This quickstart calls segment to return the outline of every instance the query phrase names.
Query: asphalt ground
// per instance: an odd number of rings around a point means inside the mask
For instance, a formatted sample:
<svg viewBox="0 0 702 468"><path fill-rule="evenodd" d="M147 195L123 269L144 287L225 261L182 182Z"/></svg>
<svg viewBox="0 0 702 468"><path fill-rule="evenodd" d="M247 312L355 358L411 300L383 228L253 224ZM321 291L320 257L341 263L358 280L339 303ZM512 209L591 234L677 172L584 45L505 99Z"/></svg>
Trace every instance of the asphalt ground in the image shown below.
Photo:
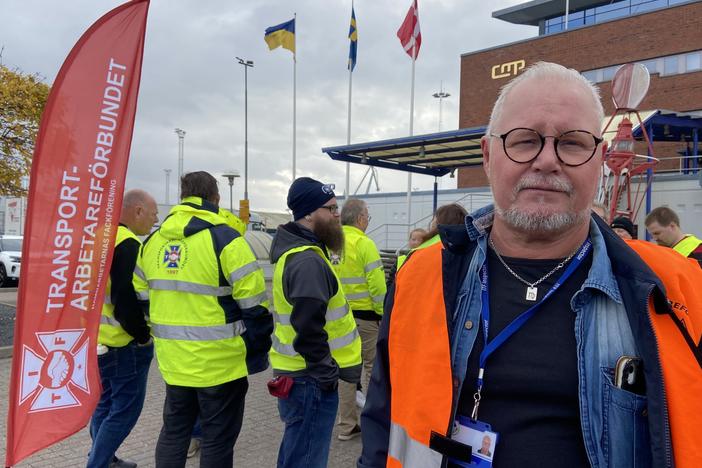
<svg viewBox="0 0 702 468"><path fill-rule="evenodd" d="M278 414L277 399L268 394L266 383L273 374L269 371L249 377L249 389L247 393L243 427L234 449L234 467L275 467L278 449L284 428ZM145 405L137 424L118 452L119 457L137 462L139 467L153 467L156 442L162 423L162 413L165 396L165 385L154 359L150 370ZM85 466L91 442L86 428L63 441L37 453L15 466L22 467L48 467L63 468ZM360 438L343 442L338 440L336 427L333 433L328 467L347 468L354 467L361 450ZM2 436L0 443L0 463L4 462L6 445L8 394L12 359L0 357L0 432ZM14 325L15 291L3 287L0 291L0 346L11 345ZM187 461L187 467L199 467L199 458L197 456ZM4 348L6 356L11 348Z"/></svg>

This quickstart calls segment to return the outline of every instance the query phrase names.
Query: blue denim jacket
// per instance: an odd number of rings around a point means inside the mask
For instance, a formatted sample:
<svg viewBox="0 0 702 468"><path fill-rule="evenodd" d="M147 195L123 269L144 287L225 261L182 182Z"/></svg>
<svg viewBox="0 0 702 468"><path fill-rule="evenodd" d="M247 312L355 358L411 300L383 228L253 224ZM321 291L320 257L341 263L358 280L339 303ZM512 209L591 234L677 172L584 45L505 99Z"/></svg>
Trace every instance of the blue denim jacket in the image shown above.
<svg viewBox="0 0 702 468"><path fill-rule="evenodd" d="M613 273L603 237L595 222L591 220L590 235L593 245L593 262L586 281L571 300L571 308L576 315L574 332L576 337L579 379L579 394L581 422L586 450L592 467L651 467L649 431L647 420L647 398L616 388L613 384L613 369L619 356L639 356L617 281ZM493 209L491 205L466 218L466 228L471 241L477 242L467 273L459 290L452 321L453 325L450 336L453 375L460 381L455 395L460 395L468 361L479 327L468 328L462 325L470 320L477 324L480 320L481 300L479 271L485 259L487 234L493 220Z"/></svg>

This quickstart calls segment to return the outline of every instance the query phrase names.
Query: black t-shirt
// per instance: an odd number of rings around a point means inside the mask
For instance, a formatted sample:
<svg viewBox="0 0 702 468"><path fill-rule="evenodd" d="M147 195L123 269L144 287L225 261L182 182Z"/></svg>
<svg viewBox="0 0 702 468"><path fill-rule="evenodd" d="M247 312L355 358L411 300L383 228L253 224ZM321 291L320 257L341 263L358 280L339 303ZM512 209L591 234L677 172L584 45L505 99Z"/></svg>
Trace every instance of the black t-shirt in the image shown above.
<svg viewBox="0 0 702 468"><path fill-rule="evenodd" d="M593 258L589 255L570 277L537 311L525 324L488 358L485 368L483 389L478 419L489 424L500 436L494 452L493 467L589 467L589 462L585 451L579 415L577 356L574 327L575 315L570 305L570 299L580 289L586 278ZM526 286L505 269L492 249L488 249L488 265L490 312L489 341L511 322L535 303L526 301ZM479 366L479 356L485 345L482 323L469 359L466 377L459 400L458 413L469 416L472 410ZM520 276L531 283L552 270L561 260L529 260L504 257L505 262ZM567 266L560 269L538 286L538 302L561 276Z"/></svg>

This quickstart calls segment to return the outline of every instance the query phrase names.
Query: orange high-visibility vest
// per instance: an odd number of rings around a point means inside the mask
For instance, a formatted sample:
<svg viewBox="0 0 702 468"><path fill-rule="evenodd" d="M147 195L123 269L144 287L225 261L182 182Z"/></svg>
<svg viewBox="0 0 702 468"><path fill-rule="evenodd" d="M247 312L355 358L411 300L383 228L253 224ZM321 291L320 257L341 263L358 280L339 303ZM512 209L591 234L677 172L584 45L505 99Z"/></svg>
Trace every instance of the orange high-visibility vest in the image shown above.
<svg viewBox="0 0 702 468"><path fill-rule="evenodd" d="M413 263L424 265L419 270L402 268L398 271L395 293L395 301L390 319L388 340L391 396L391 422L387 467L424 468L440 467L443 456L429 448L431 431L446 435L450 423L452 400L452 375L445 306L443 296L441 242L412 253ZM415 271L423 271L427 274L410 274Z"/></svg>
<svg viewBox="0 0 702 468"><path fill-rule="evenodd" d="M657 313L654 309L653 304L649 304L649 313L657 339L664 380L675 462L676 467L691 468L698 468L702 466L702 371L683 333L669 315ZM702 270L696 260L683 257L673 250L640 240L630 240L626 243L639 254L665 285L667 298L677 319L700 351L699 347L702 330Z"/></svg>

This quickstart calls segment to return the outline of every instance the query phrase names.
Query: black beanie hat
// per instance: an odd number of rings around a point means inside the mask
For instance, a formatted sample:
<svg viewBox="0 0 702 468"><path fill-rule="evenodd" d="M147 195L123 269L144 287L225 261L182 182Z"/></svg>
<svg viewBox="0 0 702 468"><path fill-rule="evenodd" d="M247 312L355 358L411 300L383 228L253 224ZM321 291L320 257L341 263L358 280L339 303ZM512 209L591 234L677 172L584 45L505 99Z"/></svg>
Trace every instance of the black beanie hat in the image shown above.
<svg viewBox="0 0 702 468"><path fill-rule="evenodd" d="M633 238L637 238L634 231L634 226L632 222L628 217L621 216L614 219L610 225L611 228L620 228L626 230Z"/></svg>
<svg viewBox="0 0 702 468"><path fill-rule="evenodd" d="M335 197L333 189L333 185L323 183L308 177L302 177L295 180L290 187L287 198L287 205L293 212L293 217L296 221L299 219L323 206L327 201Z"/></svg>

